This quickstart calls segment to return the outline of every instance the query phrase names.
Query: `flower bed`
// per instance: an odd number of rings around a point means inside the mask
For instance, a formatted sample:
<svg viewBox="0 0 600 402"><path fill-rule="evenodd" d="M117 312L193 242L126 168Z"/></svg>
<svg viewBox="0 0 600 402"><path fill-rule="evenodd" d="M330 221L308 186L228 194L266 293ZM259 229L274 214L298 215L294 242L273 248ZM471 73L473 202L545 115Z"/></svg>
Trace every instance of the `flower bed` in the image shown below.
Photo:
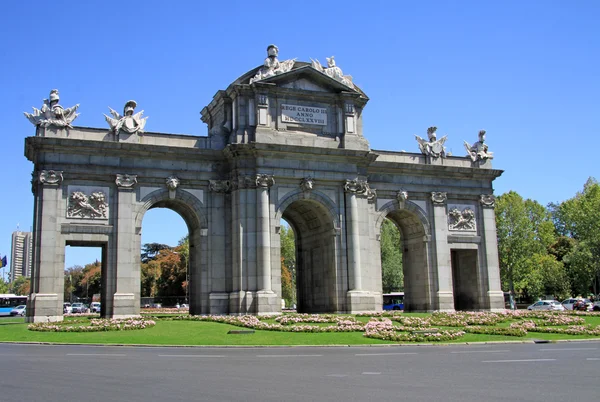
<svg viewBox="0 0 600 402"><path fill-rule="evenodd" d="M155 321L142 318L130 318L128 319L93 319L89 320L89 325L78 325L83 322L79 320L59 323L37 323L28 325L28 329L32 331L51 332L90 332L113 331L118 331L142 329L151 327L155 325Z"/></svg>

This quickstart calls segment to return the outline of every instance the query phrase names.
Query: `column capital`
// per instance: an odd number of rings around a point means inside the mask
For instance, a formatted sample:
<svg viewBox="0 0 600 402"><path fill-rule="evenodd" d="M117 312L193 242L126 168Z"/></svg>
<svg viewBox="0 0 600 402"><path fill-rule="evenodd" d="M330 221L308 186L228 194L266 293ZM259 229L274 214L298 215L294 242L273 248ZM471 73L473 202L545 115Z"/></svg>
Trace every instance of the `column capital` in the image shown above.
<svg viewBox="0 0 600 402"><path fill-rule="evenodd" d="M431 195L431 199L434 205L443 206L447 201L447 193L445 192L432 192Z"/></svg>
<svg viewBox="0 0 600 402"><path fill-rule="evenodd" d="M137 175L121 174L116 174L116 177L115 182L118 188L121 189L132 189L137 183Z"/></svg>
<svg viewBox="0 0 600 402"><path fill-rule="evenodd" d="M209 190L216 193L226 193L230 191L232 186L231 187L231 182L228 180L209 180Z"/></svg>
<svg viewBox="0 0 600 402"><path fill-rule="evenodd" d="M262 174L257 174L255 179L255 183L256 187L264 188L268 188L275 184L275 181L273 176L272 175Z"/></svg>
<svg viewBox="0 0 600 402"><path fill-rule="evenodd" d="M42 170L38 172L37 179L38 182L45 185L60 185L63 180L63 171L47 170Z"/></svg>
<svg viewBox="0 0 600 402"><path fill-rule="evenodd" d="M480 197L480 201L481 205L485 208L494 208L495 206L495 196L492 194L481 194Z"/></svg>

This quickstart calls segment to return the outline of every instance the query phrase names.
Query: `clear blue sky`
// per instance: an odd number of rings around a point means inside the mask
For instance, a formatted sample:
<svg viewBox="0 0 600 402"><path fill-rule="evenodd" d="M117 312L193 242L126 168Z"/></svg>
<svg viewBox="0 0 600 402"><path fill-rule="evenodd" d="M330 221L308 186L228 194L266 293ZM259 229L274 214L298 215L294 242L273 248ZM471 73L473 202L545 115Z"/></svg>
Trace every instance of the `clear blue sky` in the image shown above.
<svg viewBox="0 0 600 402"><path fill-rule="evenodd" d="M199 113L217 91L225 88L237 77L262 63L268 43L278 44L280 60L294 58L304 61L335 55L337 63L371 97L363 116L365 135L374 149L419 151L413 135L425 136L427 126L436 125L440 135L448 135L447 146L456 155L464 155L463 140L474 143L479 129L487 129L487 142L495 155L494 167L506 171L495 183L496 195L512 190L544 204L572 198L590 175L599 178L600 131L595 125L600 115L600 1L348 1L341 2L249 1L206 2L194 1L51 1L3 2L0 25L2 35L0 116L3 130L4 193L0 200L0 255L10 254L11 233L18 227L28 231L32 224L31 164L23 155L25 137L34 135L34 127L22 114L33 106L39 108L51 89L59 88L63 107L81 104L75 125L108 128L103 116L109 106L119 111L127 100L135 99L148 118L146 131L207 135ZM174 244L187 233L183 221L173 213L152 212L144 219L142 241ZM98 254L67 252L67 266L92 262Z"/></svg>

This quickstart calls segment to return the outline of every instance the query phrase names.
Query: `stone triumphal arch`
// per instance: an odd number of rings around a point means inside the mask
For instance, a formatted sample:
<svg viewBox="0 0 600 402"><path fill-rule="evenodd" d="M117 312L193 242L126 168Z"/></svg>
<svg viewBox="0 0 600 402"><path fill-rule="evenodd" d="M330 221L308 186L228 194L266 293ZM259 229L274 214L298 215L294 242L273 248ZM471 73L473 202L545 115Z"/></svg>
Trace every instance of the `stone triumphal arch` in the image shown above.
<svg viewBox="0 0 600 402"><path fill-rule="evenodd" d="M435 126L427 129L427 138L416 137L415 153L372 150L363 134L362 113L369 97L329 57L325 67L318 61L278 60L278 47L271 45L264 63L238 78L225 90L220 90L200 114L209 131L206 137L145 132L146 121L133 100L126 103L122 115L111 108L107 128L73 127L78 107L61 107L58 93L55 89L41 108L25 114L36 127L35 136L26 138L26 156L34 165L32 184L34 199L34 243L32 283L27 313L29 322L62 320L64 255L66 245L102 247L102 317L128 317L140 314L140 265L141 221L150 208L167 207L180 214L188 226L190 238L190 310L192 314L273 314L281 311L280 222L286 219L296 236L298 310L305 312L349 312L374 311L382 309L382 282L379 240L383 220L390 219L401 231L407 311L499 310L505 308L500 286L492 182L502 172L493 169L483 130L475 144L465 143L465 156L446 155L445 138L437 139Z"/></svg>

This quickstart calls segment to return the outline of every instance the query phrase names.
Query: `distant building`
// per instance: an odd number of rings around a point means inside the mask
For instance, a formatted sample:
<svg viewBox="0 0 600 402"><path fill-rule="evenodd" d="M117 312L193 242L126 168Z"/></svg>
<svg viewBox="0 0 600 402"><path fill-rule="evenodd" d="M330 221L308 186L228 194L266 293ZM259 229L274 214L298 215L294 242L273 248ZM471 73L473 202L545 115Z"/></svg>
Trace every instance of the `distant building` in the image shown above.
<svg viewBox="0 0 600 402"><path fill-rule="evenodd" d="M30 232L15 231L12 235L11 257L10 266L10 280L11 282L21 276L31 277L32 257L32 233Z"/></svg>

